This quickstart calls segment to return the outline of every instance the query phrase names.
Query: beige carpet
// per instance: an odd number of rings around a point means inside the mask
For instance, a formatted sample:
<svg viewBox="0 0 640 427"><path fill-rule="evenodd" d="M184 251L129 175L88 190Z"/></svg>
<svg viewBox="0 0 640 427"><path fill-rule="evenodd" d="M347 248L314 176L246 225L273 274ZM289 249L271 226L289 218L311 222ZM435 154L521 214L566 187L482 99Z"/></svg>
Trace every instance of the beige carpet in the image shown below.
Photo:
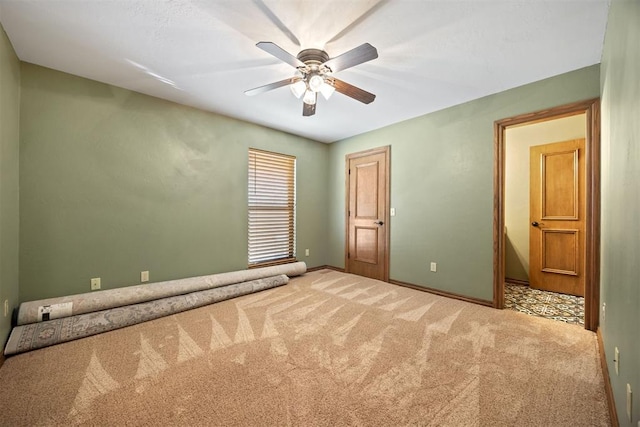
<svg viewBox="0 0 640 427"><path fill-rule="evenodd" d="M110 332L8 358L0 371L0 425L330 425L533 426L609 426L595 335L578 327L505 310L499 311L351 275L324 270L292 279L288 285Z"/></svg>

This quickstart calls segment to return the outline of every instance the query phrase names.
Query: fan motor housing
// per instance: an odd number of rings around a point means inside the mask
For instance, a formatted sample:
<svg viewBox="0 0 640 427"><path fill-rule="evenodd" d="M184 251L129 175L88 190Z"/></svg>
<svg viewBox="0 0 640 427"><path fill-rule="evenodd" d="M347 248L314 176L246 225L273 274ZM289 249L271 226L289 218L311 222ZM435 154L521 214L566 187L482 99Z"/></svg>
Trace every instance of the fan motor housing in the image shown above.
<svg viewBox="0 0 640 427"><path fill-rule="evenodd" d="M300 51L297 57L300 61L308 65L311 64L321 64L329 60L329 55L325 51L318 49L305 49Z"/></svg>

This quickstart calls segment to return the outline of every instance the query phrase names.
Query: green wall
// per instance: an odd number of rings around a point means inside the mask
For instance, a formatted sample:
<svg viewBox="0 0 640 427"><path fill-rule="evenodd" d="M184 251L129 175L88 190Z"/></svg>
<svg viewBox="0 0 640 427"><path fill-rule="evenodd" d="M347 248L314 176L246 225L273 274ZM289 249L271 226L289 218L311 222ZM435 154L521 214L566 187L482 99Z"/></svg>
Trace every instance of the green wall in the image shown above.
<svg viewBox="0 0 640 427"><path fill-rule="evenodd" d="M247 149L253 147L297 156L297 234L298 258L307 262L309 267L326 264L326 233L328 146L320 143L30 64L22 63L22 87L20 151L20 301L89 291L91 277L101 277L103 289L138 284L141 270L149 270L151 282L247 268ZM304 257L304 248L310 248L311 257Z"/></svg>
<svg viewBox="0 0 640 427"><path fill-rule="evenodd" d="M493 300L493 122L499 119L599 96L599 65L589 67L469 102L393 125L332 144L330 148L330 173L329 180L331 237L329 248L329 264L344 267L344 217L345 189L344 166L346 154L385 145L391 145L391 206L396 209L396 216L391 218L390 278L485 300ZM437 273L431 273L428 268L431 261L439 263Z"/></svg>
<svg viewBox="0 0 640 427"><path fill-rule="evenodd" d="M636 426L640 419L640 262L640 165L640 0L626 1L613 0L610 9L601 68L602 112L602 200L601 275L601 302L606 303L606 309L601 315L601 327L620 426ZM629 421L626 412L626 384L631 384L633 395L633 422ZM619 376L615 372L613 361L614 349L617 345L620 352Z"/></svg>
<svg viewBox="0 0 640 427"><path fill-rule="evenodd" d="M0 30L0 305L8 298L12 309L20 301L89 291L89 278L101 276L103 289L138 284L140 271L149 270L154 281L246 268L246 154L249 146L298 156L298 257L312 266L327 264L344 267L344 163L346 154L391 144L391 204L398 212L391 222L391 278L486 300L492 300L493 128L494 120L602 95L602 236L601 301L608 306L600 322L621 425L635 426L640 416L640 347L636 336L640 325L640 239L640 195L637 184L640 180L640 49L640 1L613 0L601 66L593 66L436 112L329 145L320 143L18 61L4 31ZM634 421L626 420L626 383L634 389ZM614 374L612 356L615 345L621 350L620 375ZM9 317L0 317L0 341L5 341L10 328ZM438 262L438 273L428 272L429 261ZM311 249L311 257L303 257L305 247Z"/></svg>
<svg viewBox="0 0 640 427"><path fill-rule="evenodd" d="M20 101L20 64L3 28L0 25L0 345L4 345L11 328L11 313L4 317L4 302L8 299L10 311L18 305L19 227L19 174L18 170L19 160L19 123Z"/></svg>

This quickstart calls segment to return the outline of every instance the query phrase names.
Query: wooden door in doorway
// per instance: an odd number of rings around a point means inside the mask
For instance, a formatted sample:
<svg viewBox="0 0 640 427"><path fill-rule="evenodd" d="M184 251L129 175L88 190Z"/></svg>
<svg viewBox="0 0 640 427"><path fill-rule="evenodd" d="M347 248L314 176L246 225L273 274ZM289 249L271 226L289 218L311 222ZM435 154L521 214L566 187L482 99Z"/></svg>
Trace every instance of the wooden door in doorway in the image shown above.
<svg viewBox="0 0 640 427"><path fill-rule="evenodd" d="M533 288L580 296L584 296L585 290L585 139L578 139L569 141L530 147L530 286Z"/></svg>
<svg viewBox="0 0 640 427"><path fill-rule="evenodd" d="M389 280L388 263L389 225L389 146L364 152L347 155L346 163L347 183L346 259L345 264L347 272L385 281Z"/></svg>

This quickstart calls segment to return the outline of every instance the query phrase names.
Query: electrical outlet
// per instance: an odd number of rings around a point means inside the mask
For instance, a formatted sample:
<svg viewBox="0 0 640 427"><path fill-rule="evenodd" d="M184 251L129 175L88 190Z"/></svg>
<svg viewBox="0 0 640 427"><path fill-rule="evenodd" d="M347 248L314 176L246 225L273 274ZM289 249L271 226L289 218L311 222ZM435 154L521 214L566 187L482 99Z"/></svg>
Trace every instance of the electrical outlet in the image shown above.
<svg viewBox="0 0 640 427"><path fill-rule="evenodd" d="M7 317L9 312L9 302L7 298L4 302L4 317Z"/></svg>
<svg viewBox="0 0 640 427"><path fill-rule="evenodd" d="M615 347L614 352L614 366L616 374L617 375L619 375L619 363L620 355L618 347Z"/></svg>
<svg viewBox="0 0 640 427"><path fill-rule="evenodd" d="M390 216L392 216L392 217L396 215L396 211L395 208L390 208Z"/></svg>
<svg viewBox="0 0 640 427"><path fill-rule="evenodd" d="M432 272L436 272L437 270L437 263L435 262L431 262L430 265L430 271Z"/></svg>
<svg viewBox="0 0 640 427"><path fill-rule="evenodd" d="M632 420L632 390L630 384L626 384L627 394L626 409L629 422L633 421Z"/></svg>
<svg viewBox="0 0 640 427"><path fill-rule="evenodd" d="M305 249L305 256L309 257L308 256L310 255L310 251L309 249Z"/></svg>
<svg viewBox="0 0 640 427"><path fill-rule="evenodd" d="M91 281L91 290L99 290L101 287L101 279L99 278L92 278Z"/></svg>
<svg viewBox="0 0 640 427"><path fill-rule="evenodd" d="M141 274L141 282L148 282L149 280L149 271L142 271Z"/></svg>
<svg viewBox="0 0 640 427"><path fill-rule="evenodd" d="M604 323L606 316L606 302L603 302L602 311L602 320Z"/></svg>

